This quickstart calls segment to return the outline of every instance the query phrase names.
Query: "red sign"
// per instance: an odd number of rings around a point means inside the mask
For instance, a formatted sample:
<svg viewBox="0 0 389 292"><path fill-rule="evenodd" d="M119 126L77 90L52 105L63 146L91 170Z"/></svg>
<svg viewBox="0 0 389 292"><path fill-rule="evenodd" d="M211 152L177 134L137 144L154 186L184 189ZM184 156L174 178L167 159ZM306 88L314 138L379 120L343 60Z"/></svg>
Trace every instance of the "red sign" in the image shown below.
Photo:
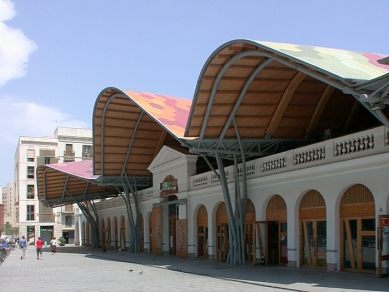
<svg viewBox="0 0 389 292"><path fill-rule="evenodd" d="M389 219L387 218L382 218L381 221L382 226L389 226Z"/></svg>

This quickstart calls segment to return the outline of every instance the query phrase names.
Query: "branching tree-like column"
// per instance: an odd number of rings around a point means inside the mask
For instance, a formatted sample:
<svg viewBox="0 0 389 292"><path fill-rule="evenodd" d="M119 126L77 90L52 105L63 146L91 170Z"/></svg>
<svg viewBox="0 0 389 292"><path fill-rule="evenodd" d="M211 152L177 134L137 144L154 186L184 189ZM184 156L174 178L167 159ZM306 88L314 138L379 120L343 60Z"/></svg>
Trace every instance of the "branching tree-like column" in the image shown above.
<svg viewBox="0 0 389 292"><path fill-rule="evenodd" d="M224 169L224 165L220 153L216 153L216 159L219 171L218 176L221 184L224 200L225 201L228 219L229 233L229 242L230 247L227 259L227 264L234 265L245 265L244 240L243 228L246 214L247 204L247 193L246 170L245 158L242 161L243 189L243 198L241 198L238 167L238 163L236 155L234 156L235 190L235 207L233 210L230 194Z"/></svg>
<svg viewBox="0 0 389 292"><path fill-rule="evenodd" d="M138 253L140 249L139 242L140 244L140 219L139 204L137 194L136 185L130 183L127 178L126 181L123 185L124 189L124 194L123 198L126 203L128 222L130 231L129 244L129 253ZM133 209L131 202L131 198L130 194L132 194L133 204L134 202L135 213Z"/></svg>
<svg viewBox="0 0 389 292"><path fill-rule="evenodd" d="M78 201L77 202L78 207L80 208L91 227L92 247L94 248L98 248L100 247L99 238L99 219L97 211L94 202L90 200L85 200L84 202ZM92 209L94 213L94 216L91 214L90 209Z"/></svg>

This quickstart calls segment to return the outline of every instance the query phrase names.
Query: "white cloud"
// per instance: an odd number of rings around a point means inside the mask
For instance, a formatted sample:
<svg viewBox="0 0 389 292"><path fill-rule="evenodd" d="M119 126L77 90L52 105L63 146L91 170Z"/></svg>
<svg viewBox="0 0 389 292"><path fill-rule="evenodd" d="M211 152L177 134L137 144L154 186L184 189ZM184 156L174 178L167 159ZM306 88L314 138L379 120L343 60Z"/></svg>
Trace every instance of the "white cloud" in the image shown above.
<svg viewBox="0 0 389 292"><path fill-rule="evenodd" d="M0 145L3 144L14 145L16 150L17 142L20 136L39 137L48 136L52 137L57 126L80 128L90 128L84 121L75 120L68 114L61 112L57 109L30 102L23 102L15 101L9 97L0 98L0 108L3 109L0 118L0 140Z"/></svg>
<svg viewBox="0 0 389 292"><path fill-rule="evenodd" d="M13 18L16 14L13 3L9 0L0 0L0 86L3 86L7 82L12 79L23 77L26 74L27 64L30 54L37 49L37 45L32 41L27 38L21 30L9 27L3 22Z"/></svg>

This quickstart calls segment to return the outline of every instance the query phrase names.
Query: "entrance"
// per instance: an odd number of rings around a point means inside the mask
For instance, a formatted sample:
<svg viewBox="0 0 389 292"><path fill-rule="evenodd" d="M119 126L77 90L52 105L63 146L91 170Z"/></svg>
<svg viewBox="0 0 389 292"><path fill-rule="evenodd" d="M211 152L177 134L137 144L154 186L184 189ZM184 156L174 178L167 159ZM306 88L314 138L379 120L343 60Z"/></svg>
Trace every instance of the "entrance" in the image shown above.
<svg viewBox="0 0 389 292"><path fill-rule="evenodd" d="M123 251L127 250L126 249L126 234L125 236L126 230L126 223L124 217L121 217L121 221L120 234L120 249Z"/></svg>
<svg viewBox="0 0 389 292"><path fill-rule="evenodd" d="M326 221L320 221L312 220L314 221L303 220L301 226L301 231L302 239L301 237L302 259L302 266L306 267L315 268L326 268L326 242L327 226Z"/></svg>
<svg viewBox="0 0 389 292"><path fill-rule="evenodd" d="M225 203L223 201L218 207L216 214L216 257L217 261L222 262L226 262L229 251L229 239L228 220Z"/></svg>
<svg viewBox="0 0 389 292"><path fill-rule="evenodd" d="M169 254L174 255L176 255L176 220L178 220L179 216L178 211L179 213L178 204L173 203L168 205L169 211ZM168 202L177 200L177 196L169 196L168 198Z"/></svg>
<svg viewBox="0 0 389 292"><path fill-rule="evenodd" d="M255 208L251 200L247 199L247 208L246 215L243 228L244 240L244 245L245 261L248 262L253 263L254 261L255 251L253 243L254 239L254 224L253 224L255 220Z"/></svg>
<svg viewBox="0 0 389 292"><path fill-rule="evenodd" d="M376 231L375 208L374 198L369 190L364 186L359 184L351 187L346 191L342 198L340 208L341 226L340 230L341 240L341 269L344 270L354 272L375 273L376 269Z"/></svg>
<svg viewBox="0 0 389 292"><path fill-rule="evenodd" d="M266 232L267 239L266 243L265 263L272 265L288 265L287 250L287 211L285 202L281 196L275 194L269 202L267 206L266 212L267 226L267 234Z"/></svg>
<svg viewBox="0 0 389 292"><path fill-rule="evenodd" d="M311 190L305 194L300 203L299 213L300 225L300 265L304 267L327 269L327 256L326 252L327 248L327 232L326 211L326 207L324 199L320 193L314 190Z"/></svg>
<svg viewBox="0 0 389 292"><path fill-rule="evenodd" d="M378 218L378 235L377 233L378 238L377 243L378 241L377 251L378 249L378 271L377 275L380 277L389 277L389 215L379 215Z"/></svg>
<svg viewBox="0 0 389 292"><path fill-rule="evenodd" d="M199 209L197 215L197 256L201 258L208 258L208 220L207 211L204 205L202 205Z"/></svg>

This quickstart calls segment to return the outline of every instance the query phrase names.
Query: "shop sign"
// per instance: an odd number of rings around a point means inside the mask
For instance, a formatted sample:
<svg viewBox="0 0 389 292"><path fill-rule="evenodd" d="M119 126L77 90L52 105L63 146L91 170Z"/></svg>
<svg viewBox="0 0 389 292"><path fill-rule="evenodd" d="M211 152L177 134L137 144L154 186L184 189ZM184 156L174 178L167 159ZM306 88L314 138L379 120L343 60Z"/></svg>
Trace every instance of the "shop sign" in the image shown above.
<svg viewBox="0 0 389 292"><path fill-rule="evenodd" d="M167 197L176 194L178 191L178 186L177 179L174 179L171 181L164 182L160 184L160 193L161 197Z"/></svg>

